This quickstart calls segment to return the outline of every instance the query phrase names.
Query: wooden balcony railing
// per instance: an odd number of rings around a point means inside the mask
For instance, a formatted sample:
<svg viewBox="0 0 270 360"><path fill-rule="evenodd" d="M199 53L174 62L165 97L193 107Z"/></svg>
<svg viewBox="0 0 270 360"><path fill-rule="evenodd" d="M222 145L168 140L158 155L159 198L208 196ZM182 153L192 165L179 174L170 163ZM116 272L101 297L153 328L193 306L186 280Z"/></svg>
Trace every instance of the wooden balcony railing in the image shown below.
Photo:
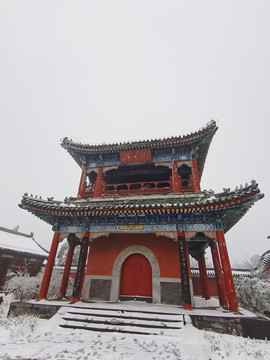
<svg viewBox="0 0 270 360"><path fill-rule="evenodd" d="M132 183L112 184L108 184L104 186L103 190L103 194L106 195L117 194L121 195L143 193L158 193L171 192L172 190L172 184L171 180L167 181L162 181L140 182Z"/></svg>
<svg viewBox="0 0 270 360"><path fill-rule="evenodd" d="M102 193L105 195L115 195L113 194L119 195L136 194L149 193L147 194L156 193L167 193L173 191L172 180L172 179L166 181L156 181L144 182L126 183L110 184L106 184L102 183L102 189L103 187ZM181 180L182 188L182 193L190 192L194 192L194 188L192 180ZM86 185L84 195L86 197L93 197L94 194L95 184L93 185Z"/></svg>
<svg viewBox="0 0 270 360"><path fill-rule="evenodd" d="M182 191L183 193L188 192L193 192L194 190L193 181L192 179L190 180L181 180L182 187Z"/></svg>

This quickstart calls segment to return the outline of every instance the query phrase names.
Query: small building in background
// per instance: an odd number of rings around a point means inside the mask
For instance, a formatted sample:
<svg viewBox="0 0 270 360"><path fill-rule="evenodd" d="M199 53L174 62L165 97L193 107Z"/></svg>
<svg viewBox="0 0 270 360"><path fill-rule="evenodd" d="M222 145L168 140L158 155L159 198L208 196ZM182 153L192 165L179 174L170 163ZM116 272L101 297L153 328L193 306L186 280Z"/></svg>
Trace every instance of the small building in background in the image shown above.
<svg viewBox="0 0 270 360"><path fill-rule="evenodd" d="M43 264L45 259L47 259L48 253L35 241L33 233L27 234L18 231L18 226L14 229L8 229L4 227L0 227L0 289L11 276L16 272L26 266L30 276L35 276L40 270Z"/></svg>
<svg viewBox="0 0 270 360"><path fill-rule="evenodd" d="M198 268L191 268L192 280L193 290L194 296L200 296L204 297L204 291L201 280L200 273L200 269ZM219 295L217 283L216 279L215 270L214 268L207 268L207 272L208 284L209 295L212 297L219 297ZM247 277L251 277L252 271L248 269L233 269L232 267L232 273L233 279Z"/></svg>

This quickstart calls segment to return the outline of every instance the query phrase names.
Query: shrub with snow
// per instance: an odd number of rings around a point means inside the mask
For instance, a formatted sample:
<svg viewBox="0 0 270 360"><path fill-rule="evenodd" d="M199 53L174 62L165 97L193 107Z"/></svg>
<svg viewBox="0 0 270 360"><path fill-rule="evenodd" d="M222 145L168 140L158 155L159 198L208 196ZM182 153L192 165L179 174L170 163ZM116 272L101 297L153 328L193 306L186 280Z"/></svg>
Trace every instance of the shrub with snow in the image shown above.
<svg viewBox="0 0 270 360"><path fill-rule="evenodd" d="M43 269L36 277L31 277L26 267L14 273L14 274L5 284L3 288L3 292L7 294L13 294L16 299L21 301L33 299L37 298L44 273ZM57 298L60 287L62 277L60 271L54 270L51 279L47 297L50 298Z"/></svg>
<svg viewBox="0 0 270 360"><path fill-rule="evenodd" d="M27 269L27 267L24 267L13 274L13 276L7 281L6 282L3 288L3 291L8 294L14 294L15 298L21 301L29 299L35 298L38 291L38 287L39 285L38 281L38 277L31 277Z"/></svg>
<svg viewBox="0 0 270 360"><path fill-rule="evenodd" d="M238 278L234 280L238 299L239 301L239 305L246 309L259 314L266 314L270 312L270 281L265 279L253 278L246 278Z"/></svg>

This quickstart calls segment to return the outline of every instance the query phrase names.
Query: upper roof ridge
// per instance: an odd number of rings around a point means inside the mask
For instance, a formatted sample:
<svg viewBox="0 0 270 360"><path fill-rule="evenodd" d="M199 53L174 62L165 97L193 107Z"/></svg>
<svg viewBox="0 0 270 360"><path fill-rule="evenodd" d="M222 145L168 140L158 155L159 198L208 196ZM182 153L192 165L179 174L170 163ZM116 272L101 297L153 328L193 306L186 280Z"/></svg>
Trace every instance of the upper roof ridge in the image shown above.
<svg viewBox="0 0 270 360"><path fill-rule="evenodd" d="M171 136L163 138L159 138L144 140L138 140L114 143L105 144L107 143L99 144L88 144L75 141L67 137L61 138L61 146L67 150L73 148L79 150L79 149L83 150L83 148L91 149L95 150L106 148L114 148L114 150L122 151L121 147L137 146L149 144L150 145L154 143L161 142L165 142L169 144L170 141L183 140L181 141L190 140L195 140L206 133L210 130L217 130L217 125L215 120L211 120L205 126L200 129L185 135Z"/></svg>

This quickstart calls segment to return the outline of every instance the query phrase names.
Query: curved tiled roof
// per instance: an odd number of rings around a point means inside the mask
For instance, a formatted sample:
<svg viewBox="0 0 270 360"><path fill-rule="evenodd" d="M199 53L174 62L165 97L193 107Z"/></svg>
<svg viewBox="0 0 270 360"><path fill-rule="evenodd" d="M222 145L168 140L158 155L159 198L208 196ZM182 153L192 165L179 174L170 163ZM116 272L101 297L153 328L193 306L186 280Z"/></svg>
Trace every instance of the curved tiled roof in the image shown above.
<svg viewBox="0 0 270 360"><path fill-rule="evenodd" d="M250 270L240 269L232 269L232 273L233 277L249 277L251 276L251 272ZM199 268L191 268L191 274L194 276L200 276L200 273ZM212 268L207 268L207 275L210 276L214 277L215 275L215 270Z"/></svg>
<svg viewBox="0 0 270 360"><path fill-rule="evenodd" d="M33 256L41 257L45 259L48 255L48 251L41 247L34 238L34 234L32 233L28 235L14 230L7 229L3 227L0 227L0 250L11 253L22 253L27 254Z"/></svg>
<svg viewBox="0 0 270 360"><path fill-rule="evenodd" d="M115 154L124 151L151 149L151 150L162 149L183 148L190 147L194 148L198 147L198 170L201 177L203 169L210 144L214 135L218 128L215 121L211 120L206 126L200 130L190 134L182 136L171 137L169 138L139 141L112 144L92 145L79 143L67 138L62 139L61 146L68 151L81 168L83 166L81 160L82 156L93 155Z"/></svg>
<svg viewBox="0 0 270 360"><path fill-rule="evenodd" d="M105 198L88 198L84 199L78 198L69 198L62 202L51 199L45 200L25 194L19 206L33 213L40 218L52 225L56 222L59 217L79 217L90 216L94 214L106 215L107 213L116 214L122 211L129 211L134 214L138 213L148 213L152 211L157 212L165 210L168 213L206 213L210 211L222 211L224 214L224 221L226 225L225 231L228 231L235 223L239 221L254 203L256 201L263 197L256 182L252 181L251 185L241 186L233 191L226 189L221 193L215 194L211 191L206 191L196 194L192 194L189 196L181 194L174 194L154 196L132 196Z"/></svg>

